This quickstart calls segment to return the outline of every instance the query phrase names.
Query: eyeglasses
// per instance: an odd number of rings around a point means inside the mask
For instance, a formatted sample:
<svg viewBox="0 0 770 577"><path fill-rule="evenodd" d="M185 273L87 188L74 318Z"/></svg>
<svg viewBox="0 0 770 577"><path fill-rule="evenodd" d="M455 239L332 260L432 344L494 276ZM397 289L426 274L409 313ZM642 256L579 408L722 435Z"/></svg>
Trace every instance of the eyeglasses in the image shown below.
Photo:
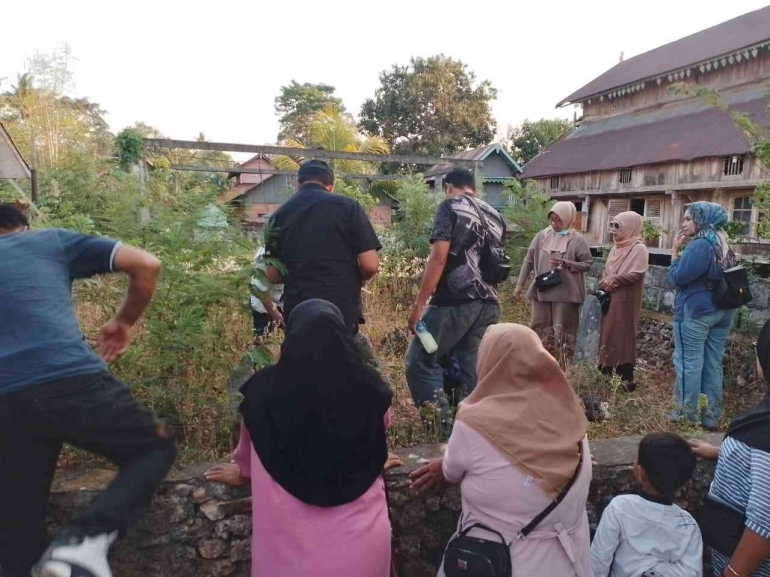
<svg viewBox="0 0 770 577"><path fill-rule="evenodd" d="M618 230L621 228L621 224L616 222L611 222L609 225L609 229L612 230Z"/></svg>

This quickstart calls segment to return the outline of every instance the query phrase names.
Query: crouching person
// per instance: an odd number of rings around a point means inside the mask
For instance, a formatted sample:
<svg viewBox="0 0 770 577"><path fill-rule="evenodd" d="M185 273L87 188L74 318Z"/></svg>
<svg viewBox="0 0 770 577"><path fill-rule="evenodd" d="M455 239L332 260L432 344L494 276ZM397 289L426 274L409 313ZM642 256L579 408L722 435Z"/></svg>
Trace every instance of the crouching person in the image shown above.
<svg viewBox="0 0 770 577"><path fill-rule="evenodd" d="M141 405L126 387L107 370L107 364L120 357L130 344L131 330L152 299L161 263L148 253L104 237L87 236L60 229L30 231L25 215L13 206L0 203L0 435L0 565L4 577L29 577L31 571L42 577L111 577L107 556L110 545L124 531L129 517L146 506L175 459L175 444L151 411ZM50 488L63 442L108 458L119 468L116 478L91 506L71 519L49 546L44 527ZM97 344L98 354L88 346L79 327L71 296L72 280L112 272L125 272L129 278L128 293L118 314L102 328Z"/></svg>

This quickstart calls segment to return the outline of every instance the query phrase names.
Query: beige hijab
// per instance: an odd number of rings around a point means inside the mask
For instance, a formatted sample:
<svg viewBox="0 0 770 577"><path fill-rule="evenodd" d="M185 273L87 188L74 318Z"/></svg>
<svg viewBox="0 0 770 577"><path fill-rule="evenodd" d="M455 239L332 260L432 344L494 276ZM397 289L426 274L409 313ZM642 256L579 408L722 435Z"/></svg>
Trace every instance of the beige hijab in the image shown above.
<svg viewBox="0 0 770 577"><path fill-rule="evenodd" d="M619 275L633 273L645 273L648 269L648 251L634 251L635 246L639 244L643 245L641 237L643 228L643 217L635 212L623 212L613 219L621 225L616 234L614 245L608 257L605 267L605 275Z"/></svg>
<svg viewBox="0 0 770 577"><path fill-rule="evenodd" d="M564 201L555 203L549 212L549 218L551 213L555 213L561 220L563 224L564 230L570 231L567 235L556 234L550 226L543 231L544 235L542 250L547 252L558 251L562 253L566 252L568 243L572 233L571 231L577 211L576 207L573 202Z"/></svg>
<svg viewBox="0 0 770 577"><path fill-rule="evenodd" d="M480 345L477 364L478 382L476 389L460 405L457 418L484 436L511 463L526 470L551 497L555 498L575 473L579 460L578 444L586 434L587 422L580 404L557 362L546 350L535 332L525 326L507 323L490 326Z"/></svg>

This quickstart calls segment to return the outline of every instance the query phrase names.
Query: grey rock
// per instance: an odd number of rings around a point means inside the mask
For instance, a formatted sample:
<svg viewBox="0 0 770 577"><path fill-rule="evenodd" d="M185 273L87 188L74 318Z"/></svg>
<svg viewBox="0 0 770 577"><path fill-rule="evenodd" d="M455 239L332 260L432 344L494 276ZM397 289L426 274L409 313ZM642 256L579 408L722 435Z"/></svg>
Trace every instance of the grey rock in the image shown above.
<svg viewBox="0 0 770 577"><path fill-rule="evenodd" d="M203 559L215 559L223 557L228 550L228 546L225 540L219 539L209 539L201 542L198 546L198 551Z"/></svg>
<svg viewBox="0 0 770 577"><path fill-rule="evenodd" d="M252 530L252 521L250 517L245 515L237 515L219 522L215 525L214 535L219 538L228 539L232 536L237 537L244 537L250 535Z"/></svg>
<svg viewBox="0 0 770 577"><path fill-rule="evenodd" d="M201 504L211 499L209 498L205 489L201 487L202 488L195 489L192 493L192 501L197 504Z"/></svg>
<svg viewBox="0 0 770 577"><path fill-rule="evenodd" d="M251 539L245 539L240 541L234 541L230 550L230 558L232 562L243 561L250 561L251 557Z"/></svg>
<svg viewBox="0 0 770 577"><path fill-rule="evenodd" d="M575 348L575 360L595 364L598 359L601 322L602 311L599 301L595 296L589 295L582 306L580 324L578 331Z"/></svg>
<svg viewBox="0 0 770 577"><path fill-rule="evenodd" d="M441 506L441 499L439 495L434 494L430 494L425 499L426 503L426 507L428 511L432 511L434 512L439 510Z"/></svg>
<svg viewBox="0 0 770 577"><path fill-rule="evenodd" d="M184 498L187 497L195 490L194 486L186 484L178 484L173 489L173 493L175 496Z"/></svg>
<svg viewBox="0 0 770 577"><path fill-rule="evenodd" d="M225 512L221 509L220 504L214 501L207 501L200 506L200 510L206 518L212 521L217 521L223 519L225 516Z"/></svg>

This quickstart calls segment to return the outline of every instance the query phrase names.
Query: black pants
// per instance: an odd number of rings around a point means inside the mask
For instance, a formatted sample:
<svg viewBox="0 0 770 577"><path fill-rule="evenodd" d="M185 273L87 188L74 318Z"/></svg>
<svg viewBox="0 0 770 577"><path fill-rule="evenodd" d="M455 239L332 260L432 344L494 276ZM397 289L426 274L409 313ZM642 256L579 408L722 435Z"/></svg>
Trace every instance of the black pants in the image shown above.
<svg viewBox="0 0 770 577"><path fill-rule="evenodd" d="M148 505L156 488L166 475L176 456L175 444L151 412L137 401L128 388L108 372L75 377L38 385L0 397L0 565L4 577L28 577L32 566L44 551L48 543L45 527L48 499L56 464L64 442L106 457L118 466L118 475L87 509L70 521L64 530L70 534L87 536L125 530L128 519Z"/></svg>
<svg viewBox="0 0 770 577"><path fill-rule="evenodd" d="M610 376L614 373L616 373L620 376L621 380L626 388L633 386L634 382L634 364L626 363L616 366L618 367L602 367L601 370L603 374Z"/></svg>

